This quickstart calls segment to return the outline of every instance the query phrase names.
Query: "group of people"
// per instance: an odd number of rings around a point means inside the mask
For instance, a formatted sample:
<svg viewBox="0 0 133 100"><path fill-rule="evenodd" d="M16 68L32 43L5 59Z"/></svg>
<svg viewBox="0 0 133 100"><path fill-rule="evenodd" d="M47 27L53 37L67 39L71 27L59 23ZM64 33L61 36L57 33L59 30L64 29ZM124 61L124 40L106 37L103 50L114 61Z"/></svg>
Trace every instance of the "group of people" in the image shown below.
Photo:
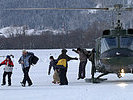
<svg viewBox="0 0 133 100"><path fill-rule="evenodd" d="M30 67L32 64L32 59L34 55L32 52L29 52L25 50L22 51L22 56L20 58L18 62L19 62L20 65L21 63L23 73L24 75L22 82L20 82L23 87L27 86L26 85L26 81L27 82L29 87L30 86L32 85L32 82L29 76L29 73ZM1 86L2 84L2 86L5 85L6 85L6 76L8 76L8 86L11 86L11 78L14 65L12 59L11 61L11 57L14 55L7 55L5 60L0 63L0 67L1 65L5 65L4 68L3 78Z"/></svg>
<svg viewBox="0 0 133 100"><path fill-rule="evenodd" d="M61 53L58 57L57 59L53 59L55 58L52 56L50 56L50 63L48 73L49 76L50 74L51 69L53 66L54 72L53 79L52 83L62 85L68 85L67 74L66 76L68 67L68 61L73 60L78 60L78 58L74 57L76 58L71 57L67 55L67 51L66 49L62 49ZM18 62L20 63L18 64L21 64L24 77L23 76L23 80L19 83L24 87L26 86L26 82L27 82L29 87L30 86L33 84L29 76L29 71L32 64L36 64L38 60L38 59L34 54L34 53L26 51L27 50L23 50L22 52L22 56L20 58ZM87 63L87 58L91 56L91 52L86 50L86 49L77 48L77 50L73 49L72 51L73 51L79 54L80 63L79 66L79 71L77 80L82 79L86 78L85 77L85 67ZM13 58L13 55L7 55L5 60L0 63L0 67L1 65L5 65L4 70L2 84L0 85L6 85L6 76L8 76L8 86L11 86L11 78L14 65L11 59L12 56Z"/></svg>
<svg viewBox="0 0 133 100"><path fill-rule="evenodd" d="M48 73L49 76L50 74L50 73L52 66L54 70L53 79L52 83L56 84L56 83L60 85L68 85L68 82L66 74L67 72L68 65L68 61L73 60L78 60L78 58L74 57L76 58L73 58L69 56L65 53L67 53L67 50L66 49L62 49L61 53L57 59L56 58L55 60L53 56L50 56L50 63ZM91 58L92 56L92 51L88 51L85 49L77 48L77 50L73 49L71 50L79 54L79 61L80 59L79 67L79 71L77 80L82 79L86 78L85 77L85 70L87 62L88 57L89 59L93 59Z"/></svg>

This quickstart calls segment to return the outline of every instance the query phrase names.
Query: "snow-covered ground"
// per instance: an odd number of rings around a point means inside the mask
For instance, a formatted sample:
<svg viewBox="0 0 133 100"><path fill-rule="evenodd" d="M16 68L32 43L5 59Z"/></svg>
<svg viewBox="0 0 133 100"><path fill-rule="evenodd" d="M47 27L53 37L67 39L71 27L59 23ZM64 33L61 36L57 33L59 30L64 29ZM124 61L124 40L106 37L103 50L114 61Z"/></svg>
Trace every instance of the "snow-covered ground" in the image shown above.
<svg viewBox="0 0 133 100"><path fill-rule="evenodd" d="M109 79L108 80L99 84L86 83L84 80L77 80L78 67L79 61L70 61L67 76L68 76L69 84L68 86L62 86L51 84L53 71L52 71L50 76L46 74L48 73L49 60L49 55L53 55L56 59L60 53L60 50L51 49L49 50L28 50L35 53L40 59L37 65L33 66L30 71L30 75L33 82L33 86L29 87L21 87L20 82L22 80L23 74L21 68L22 67L18 64L18 60L21 55L21 50L0 50L0 56L4 56L8 54L12 54L16 57L13 60L15 65L12 77L12 85L11 87L5 86L0 86L0 100L132 100L133 94L133 75L129 74L126 74L125 78L118 79L115 75L111 75L105 76ZM86 68L86 77L90 78L90 74L91 64L92 63L88 62ZM68 55L72 56L73 57L78 57L78 55L70 50L68 50ZM0 71L0 81L2 81L3 67L4 66L1 66ZM5 58L0 57L0 62L4 60Z"/></svg>
<svg viewBox="0 0 133 100"><path fill-rule="evenodd" d="M9 27L5 27L0 29L0 34L1 36L5 36L7 38L11 36L11 35L15 36L19 34L23 34L24 32L22 31L25 31L25 34L28 35L42 35L40 34L50 32L53 33L54 35L59 34L64 34L62 33L66 34L65 33L64 29L59 29L57 30L49 27L45 27L43 30L31 29L24 29L24 26L19 27L11 26Z"/></svg>

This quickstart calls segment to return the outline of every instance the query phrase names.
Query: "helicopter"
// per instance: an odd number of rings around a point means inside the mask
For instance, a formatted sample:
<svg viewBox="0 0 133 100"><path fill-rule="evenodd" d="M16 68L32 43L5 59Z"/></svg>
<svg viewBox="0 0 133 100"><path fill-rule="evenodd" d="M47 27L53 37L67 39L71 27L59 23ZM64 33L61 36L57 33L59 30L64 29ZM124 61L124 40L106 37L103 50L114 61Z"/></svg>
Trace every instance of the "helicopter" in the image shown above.
<svg viewBox="0 0 133 100"><path fill-rule="evenodd" d="M123 5L121 4L115 4L114 7L100 8L14 8L2 9L5 10L11 11L14 10L98 10L113 11L117 12L117 20L116 25L114 28L106 30L104 30L102 36L96 39L95 50L94 55L93 64L91 72L92 76L91 79L86 79L86 82L90 81L94 83L98 83L104 80L105 79L101 79L102 76L110 74L115 74L119 77L118 78L124 77L125 73L133 73L133 29L124 29L121 22L120 18L122 10L123 11L132 11L133 9L133 8L127 7L123 7ZM95 75L97 72L101 73L99 76L95 77Z"/></svg>
<svg viewBox="0 0 133 100"><path fill-rule="evenodd" d="M112 29L104 30L102 36L97 39L96 40L95 50L94 57L94 66L92 66L92 76L91 80L93 83L97 83L104 80L108 80L106 79L100 79L102 76L110 74L116 74L118 78L124 77L125 73L133 73L133 29L124 29L123 27L120 19L121 11L125 11L127 10L129 11L133 9L131 8L123 8L123 5L119 4L115 4L113 9L110 9L117 12L117 19L116 26ZM94 76L96 72L100 72L103 74L101 74L95 78L94 77ZM110 10L109 8L108 10Z"/></svg>

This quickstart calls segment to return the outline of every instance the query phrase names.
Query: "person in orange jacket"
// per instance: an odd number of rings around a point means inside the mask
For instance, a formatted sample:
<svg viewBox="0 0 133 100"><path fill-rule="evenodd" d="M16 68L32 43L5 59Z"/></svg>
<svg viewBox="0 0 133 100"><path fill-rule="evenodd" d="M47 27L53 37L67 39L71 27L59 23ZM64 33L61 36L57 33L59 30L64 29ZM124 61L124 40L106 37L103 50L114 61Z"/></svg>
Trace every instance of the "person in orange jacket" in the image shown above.
<svg viewBox="0 0 133 100"><path fill-rule="evenodd" d="M14 65L9 55L8 54L6 58L2 63L1 61L0 66L3 65L5 65L4 70L3 77L3 81L1 85L2 85L2 86L6 84L6 76L8 76L8 86L11 86L11 77Z"/></svg>

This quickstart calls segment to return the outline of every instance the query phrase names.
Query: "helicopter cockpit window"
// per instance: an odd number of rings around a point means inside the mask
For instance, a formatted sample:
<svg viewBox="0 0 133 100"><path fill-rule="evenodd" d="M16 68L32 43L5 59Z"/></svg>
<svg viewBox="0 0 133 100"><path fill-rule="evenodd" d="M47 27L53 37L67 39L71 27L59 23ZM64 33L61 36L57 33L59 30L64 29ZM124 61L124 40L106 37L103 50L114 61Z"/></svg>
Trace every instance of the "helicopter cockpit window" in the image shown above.
<svg viewBox="0 0 133 100"><path fill-rule="evenodd" d="M101 41L101 53L102 53L110 49L118 47L117 46L117 38L115 37L105 37L107 38L102 38Z"/></svg>
<svg viewBox="0 0 133 100"><path fill-rule="evenodd" d="M121 49L122 48L127 48L133 50L133 37L121 37L120 42Z"/></svg>

